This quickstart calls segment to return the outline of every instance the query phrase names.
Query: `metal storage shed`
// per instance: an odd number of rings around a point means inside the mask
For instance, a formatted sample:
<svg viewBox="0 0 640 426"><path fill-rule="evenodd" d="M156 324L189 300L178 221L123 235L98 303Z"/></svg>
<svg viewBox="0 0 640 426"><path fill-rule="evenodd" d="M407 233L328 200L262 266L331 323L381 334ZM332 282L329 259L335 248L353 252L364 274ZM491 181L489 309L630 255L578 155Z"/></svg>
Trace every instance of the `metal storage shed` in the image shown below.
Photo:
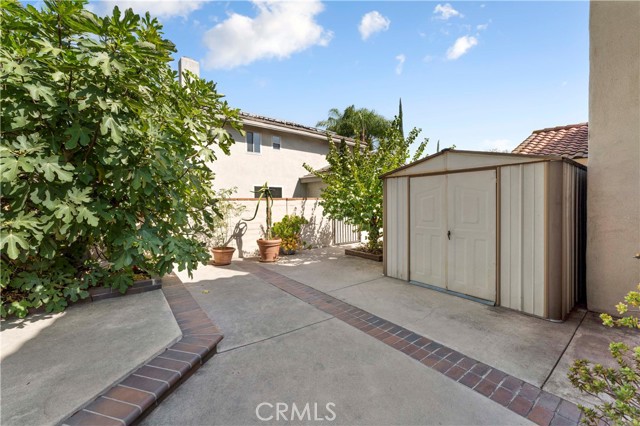
<svg viewBox="0 0 640 426"><path fill-rule="evenodd" d="M450 292L553 320L563 320L577 302L584 302L586 198L586 167L561 157L450 150L444 151L387 173L381 177L384 183L384 275L443 291Z"/></svg>

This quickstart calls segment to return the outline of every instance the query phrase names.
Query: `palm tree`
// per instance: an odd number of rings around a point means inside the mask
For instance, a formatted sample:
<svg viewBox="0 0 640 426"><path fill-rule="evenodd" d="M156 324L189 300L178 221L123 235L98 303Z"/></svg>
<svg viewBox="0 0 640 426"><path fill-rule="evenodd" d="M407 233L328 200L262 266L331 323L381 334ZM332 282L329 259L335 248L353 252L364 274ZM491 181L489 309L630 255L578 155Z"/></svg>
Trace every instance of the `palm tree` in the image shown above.
<svg viewBox="0 0 640 426"><path fill-rule="evenodd" d="M374 111L366 108L361 108L357 109L353 104L341 112L338 108L334 108L330 109L326 120L319 121L316 125L336 133L340 136L358 138L370 144L374 141L382 137L390 129L392 122Z"/></svg>

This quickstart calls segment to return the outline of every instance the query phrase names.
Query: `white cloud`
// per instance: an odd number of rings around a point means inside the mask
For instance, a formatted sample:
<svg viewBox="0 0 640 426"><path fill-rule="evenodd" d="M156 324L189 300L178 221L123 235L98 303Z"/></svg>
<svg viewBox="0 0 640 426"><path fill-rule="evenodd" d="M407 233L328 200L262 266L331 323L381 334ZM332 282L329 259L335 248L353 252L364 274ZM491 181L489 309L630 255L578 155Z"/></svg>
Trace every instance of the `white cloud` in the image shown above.
<svg viewBox="0 0 640 426"><path fill-rule="evenodd" d="M163 18L169 18L177 16L185 18L192 12L200 8L205 2L205 0L103 0L91 4L92 9L96 14L101 15L110 14L116 4L122 10L132 8L136 14L144 14L148 11L153 16Z"/></svg>
<svg viewBox="0 0 640 426"><path fill-rule="evenodd" d="M449 3L443 4L445 5L439 4L434 9L433 13L436 14L438 19L447 20L452 17L458 16L459 17L464 17L461 13L453 8Z"/></svg>
<svg viewBox="0 0 640 426"><path fill-rule="evenodd" d="M459 38L455 41L454 45L449 48L447 52L447 59L452 60L457 59L466 53L470 49L478 44L477 38L470 36L464 36Z"/></svg>
<svg viewBox="0 0 640 426"><path fill-rule="evenodd" d="M371 11L363 16L359 25L358 28L359 31L363 40L367 39L374 33L388 30L390 24L390 20L386 17L382 15L377 11Z"/></svg>
<svg viewBox="0 0 640 426"><path fill-rule="evenodd" d="M287 2L272 0L252 0L258 12L255 18L234 13L222 22L216 25L205 33L203 40L208 50L202 65L206 68L227 69L249 64L257 60L274 58L281 59L288 58L293 54L307 49L315 45L327 46L334 33L326 30L314 20L323 9L323 5L319 0Z"/></svg>
<svg viewBox="0 0 640 426"><path fill-rule="evenodd" d="M485 23L487 24L483 24L477 25L476 29L479 31L483 31L487 29L489 25L489 23Z"/></svg>
<svg viewBox="0 0 640 426"><path fill-rule="evenodd" d="M482 142L483 149L487 151L498 152L511 152L515 147L511 141L507 139L501 139L489 140L487 139Z"/></svg>
<svg viewBox="0 0 640 426"><path fill-rule="evenodd" d="M400 54L395 57L395 59L399 62L397 63L395 71L397 75L401 75L403 70L403 66L406 60L406 56L404 54Z"/></svg>

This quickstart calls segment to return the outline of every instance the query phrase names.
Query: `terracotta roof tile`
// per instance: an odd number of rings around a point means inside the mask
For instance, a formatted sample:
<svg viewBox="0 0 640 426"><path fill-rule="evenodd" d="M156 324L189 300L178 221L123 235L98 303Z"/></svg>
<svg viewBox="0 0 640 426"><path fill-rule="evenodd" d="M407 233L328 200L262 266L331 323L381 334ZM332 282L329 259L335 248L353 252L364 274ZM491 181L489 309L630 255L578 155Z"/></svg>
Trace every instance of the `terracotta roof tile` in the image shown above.
<svg viewBox="0 0 640 426"><path fill-rule="evenodd" d="M588 157L588 123L581 123L569 125L535 130L530 136L511 152L521 154L548 155L557 155L572 159Z"/></svg>

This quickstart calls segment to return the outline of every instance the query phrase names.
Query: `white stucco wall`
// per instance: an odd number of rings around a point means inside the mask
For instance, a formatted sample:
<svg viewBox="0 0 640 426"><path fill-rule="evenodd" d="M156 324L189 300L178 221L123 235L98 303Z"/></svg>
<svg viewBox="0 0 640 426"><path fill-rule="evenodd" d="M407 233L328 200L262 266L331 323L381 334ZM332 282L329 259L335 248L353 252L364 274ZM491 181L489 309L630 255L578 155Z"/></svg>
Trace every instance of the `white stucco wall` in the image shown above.
<svg viewBox="0 0 640 426"><path fill-rule="evenodd" d="M329 145L326 139L253 126L245 124L244 130L248 132L256 132L261 134L262 142L260 153L247 152L246 138L235 132L231 132L236 142L231 148L231 155L227 156L220 152L215 153L219 158L210 166L216 174L214 185L215 189L237 187L237 191L234 197L243 198L251 198L254 186L260 186L266 182L273 187L282 187L282 198L314 196L306 193L306 185L299 182L299 178L309 173L302 165L306 163L317 169L321 168L327 165L325 157L329 149ZM274 150L272 144L272 136L279 136L281 140L281 150Z"/></svg>
<svg viewBox="0 0 640 426"><path fill-rule="evenodd" d="M591 310L612 312L616 303L622 300L623 296L640 282L640 261L632 257L640 251L640 2L592 1L590 17L589 153L587 223L587 302Z"/></svg>
<svg viewBox="0 0 640 426"><path fill-rule="evenodd" d="M272 217L273 223L280 221L284 216L293 214L305 217L310 222L303 226L301 235L302 239L309 247L324 247L332 244L332 221L323 215L323 209L316 197L307 199L275 199L272 208ZM257 201L242 199L233 201L236 205L244 207L244 211L234 217L230 218L230 230L229 235L230 241L229 246L237 249L233 257L253 257L258 255L257 239L262 238L266 221L265 205L263 201L258 208L258 213L255 219L251 221L245 220L251 218L256 210Z"/></svg>

